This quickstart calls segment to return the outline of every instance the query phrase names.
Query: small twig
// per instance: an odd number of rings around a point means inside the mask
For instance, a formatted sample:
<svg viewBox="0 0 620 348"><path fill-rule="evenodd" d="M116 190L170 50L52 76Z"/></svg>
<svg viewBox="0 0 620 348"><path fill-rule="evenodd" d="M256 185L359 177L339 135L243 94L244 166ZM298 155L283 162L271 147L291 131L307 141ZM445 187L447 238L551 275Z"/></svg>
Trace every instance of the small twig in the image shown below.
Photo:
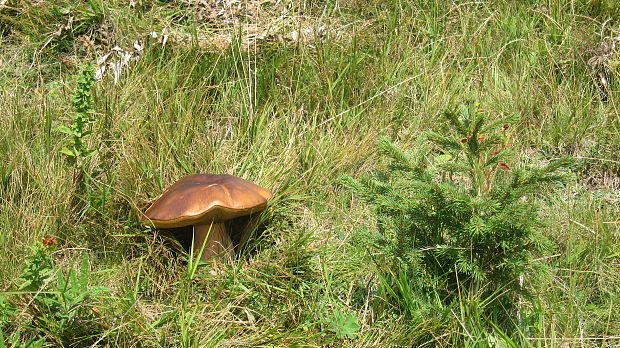
<svg viewBox="0 0 620 348"><path fill-rule="evenodd" d="M577 221L570 219L569 220L569 221L577 225L594 234L597 234L597 231Z"/></svg>
<svg viewBox="0 0 620 348"><path fill-rule="evenodd" d="M451 313L453 314L455 318L459 323L465 332L466 335L471 339L475 338L470 334L465 325L457 315L454 311L455 310L451 309Z"/></svg>
<svg viewBox="0 0 620 348"><path fill-rule="evenodd" d="M470 250L471 248L454 247L442 246L438 246L436 247L428 247L419 249L418 251L438 250L440 249L451 250Z"/></svg>

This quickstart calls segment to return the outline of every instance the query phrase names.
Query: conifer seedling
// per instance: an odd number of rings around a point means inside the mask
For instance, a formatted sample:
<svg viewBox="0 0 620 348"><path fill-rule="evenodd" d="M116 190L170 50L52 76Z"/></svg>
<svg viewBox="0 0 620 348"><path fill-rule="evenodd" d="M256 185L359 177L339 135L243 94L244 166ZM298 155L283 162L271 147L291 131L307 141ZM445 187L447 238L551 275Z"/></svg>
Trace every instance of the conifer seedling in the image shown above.
<svg viewBox="0 0 620 348"><path fill-rule="evenodd" d="M401 297L411 295L393 289L413 288L428 294L439 294L443 303L450 303L462 289L481 298L497 298L504 308L509 307L516 295L523 292L522 281L535 264L534 256L545 248L546 242L540 231L544 222L540 217L538 199L543 187L563 182L565 175L558 170L567 165L567 160L555 161L543 168L521 169L511 155L510 125L516 118L512 116L490 121L477 104L469 103L458 110L446 112L445 116L452 130L448 133L428 132L424 136L432 150L424 155L413 156L384 138L379 143L380 150L392 160L386 172L374 177L364 177L358 180L346 177L343 182L373 206L378 225L374 238L375 245L382 250L376 253L377 266L391 288L387 295L398 303L409 303Z"/></svg>

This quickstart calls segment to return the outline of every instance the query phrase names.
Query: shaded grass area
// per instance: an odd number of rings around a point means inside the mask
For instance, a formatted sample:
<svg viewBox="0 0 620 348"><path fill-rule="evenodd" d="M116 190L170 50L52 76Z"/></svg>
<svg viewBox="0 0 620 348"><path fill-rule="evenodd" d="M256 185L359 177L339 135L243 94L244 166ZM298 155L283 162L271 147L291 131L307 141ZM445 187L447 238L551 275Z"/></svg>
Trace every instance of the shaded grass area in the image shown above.
<svg viewBox="0 0 620 348"><path fill-rule="evenodd" d="M475 312L476 306L409 319L375 293L378 279L364 244L363 229L376 229L370 210L338 184L341 174L356 176L383 168L386 160L377 155L376 140L385 135L403 148L412 148L423 130L445 131L448 127L439 116L448 108L474 97L488 113L500 116L519 114L521 121L509 133L524 162L539 163L568 153L583 158L575 182L543 209L550 223L545 231L557 247L548 255L540 255L549 271L533 282L535 296L522 302L522 331L513 337L520 345L559 346L565 343L613 347L620 328L620 285L619 185L612 180L587 179L619 176L618 51L601 52L601 43L619 35L617 11L611 2L565 1L479 2L416 1L406 2L364 1L291 3L289 14L320 23L338 23L310 41L279 40L276 34L247 46L243 36L250 30L242 26L223 50L203 48L212 23L199 20L183 1L141 2L131 9L125 2L72 2L56 0L35 4L17 1L0 8L0 117L0 202L1 284L16 312L2 329L6 336L22 331L22 341L39 335L52 345L169 346L272 346L491 345L500 336ZM138 224L138 212L178 178L194 172L231 173L273 190L277 195L263 216L261 231L246 251L217 275L210 274L210 265L197 268L159 235ZM90 186L82 211L72 209L73 169L59 153L67 140L56 128L67 123L79 64L93 61L116 44L126 48L136 39L164 27L176 35L168 45L152 45L122 73L117 85L109 74L94 89L95 124L88 146L99 151L88 163ZM33 294L12 294L33 244L54 236L59 243L52 255L59 270L77 269L86 255L89 286L104 286L110 291L80 303L80 314L74 321L76 336L53 330L53 326L31 320L42 312L32 307ZM360 329L349 337L337 334L337 312L352 313ZM600 65L588 63L595 56L603 57Z"/></svg>

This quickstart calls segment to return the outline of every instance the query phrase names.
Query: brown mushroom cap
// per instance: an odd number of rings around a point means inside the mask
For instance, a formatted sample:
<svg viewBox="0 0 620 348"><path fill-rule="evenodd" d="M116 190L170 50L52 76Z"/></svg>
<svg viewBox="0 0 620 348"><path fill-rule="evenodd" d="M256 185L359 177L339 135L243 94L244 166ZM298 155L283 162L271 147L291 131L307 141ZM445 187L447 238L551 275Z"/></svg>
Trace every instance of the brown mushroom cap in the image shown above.
<svg viewBox="0 0 620 348"><path fill-rule="evenodd" d="M157 228L173 228L212 222L222 222L234 218L251 214L263 210L272 195L270 191L243 179L230 175L194 174L182 178L170 187L146 210L144 221Z"/></svg>

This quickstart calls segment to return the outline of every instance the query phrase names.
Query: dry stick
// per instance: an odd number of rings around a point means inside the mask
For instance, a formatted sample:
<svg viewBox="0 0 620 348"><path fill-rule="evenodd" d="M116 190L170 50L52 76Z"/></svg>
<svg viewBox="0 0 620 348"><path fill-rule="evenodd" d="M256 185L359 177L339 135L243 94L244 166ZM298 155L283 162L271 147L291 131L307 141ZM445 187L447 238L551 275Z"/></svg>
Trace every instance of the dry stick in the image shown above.
<svg viewBox="0 0 620 348"><path fill-rule="evenodd" d="M581 227L587 231L595 235L597 234L597 231L579 222L572 219L569 219L569 222L571 222Z"/></svg>

